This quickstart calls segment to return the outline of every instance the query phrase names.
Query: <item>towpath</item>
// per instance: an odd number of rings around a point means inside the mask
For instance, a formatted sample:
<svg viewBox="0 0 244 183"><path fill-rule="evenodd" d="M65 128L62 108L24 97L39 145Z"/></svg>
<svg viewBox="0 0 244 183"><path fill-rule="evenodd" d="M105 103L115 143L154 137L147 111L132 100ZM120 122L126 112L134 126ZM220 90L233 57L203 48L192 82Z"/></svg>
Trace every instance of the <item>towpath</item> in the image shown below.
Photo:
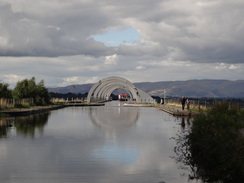
<svg viewBox="0 0 244 183"><path fill-rule="evenodd" d="M176 116L194 116L198 114L199 114L199 112L188 110L187 109L183 110L181 108L169 105L161 105L156 107L163 111L173 115Z"/></svg>

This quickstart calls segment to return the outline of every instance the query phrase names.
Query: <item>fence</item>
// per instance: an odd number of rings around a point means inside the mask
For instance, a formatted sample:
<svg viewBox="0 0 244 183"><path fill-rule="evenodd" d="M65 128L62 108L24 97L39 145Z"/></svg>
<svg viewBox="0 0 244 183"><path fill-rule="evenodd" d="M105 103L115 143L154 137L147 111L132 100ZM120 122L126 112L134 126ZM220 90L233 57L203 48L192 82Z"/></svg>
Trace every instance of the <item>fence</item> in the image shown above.
<svg viewBox="0 0 244 183"><path fill-rule="evenodd" d="M205 110L210 108L214 105L218 103L227 102L228 102L230 107L236 105L240 108L244 108L244 100L238 99L189 99L190 101L190 108L195 110L202 111L200 110ZM181 107L181 99L179 98L169 98L171 99L166 99L166 104Z"/></svg>
<svg viewBox="0 0 244 183"><path fill-rule="evenodd" d="M15 107L19 105L34 105L34 101L33 98L16 99L10 98L0 98L0 108L11 108Z"/></svg>
<svg viewBox="0 0 244 183"><path fill-rule="evenodd" d="M54 103L80 103L85 101L87 99L85 98L80 98L76 97L78 98L70 98L72 99L66 98L68 99L62 98L51 98L51 102Z"/></svg>

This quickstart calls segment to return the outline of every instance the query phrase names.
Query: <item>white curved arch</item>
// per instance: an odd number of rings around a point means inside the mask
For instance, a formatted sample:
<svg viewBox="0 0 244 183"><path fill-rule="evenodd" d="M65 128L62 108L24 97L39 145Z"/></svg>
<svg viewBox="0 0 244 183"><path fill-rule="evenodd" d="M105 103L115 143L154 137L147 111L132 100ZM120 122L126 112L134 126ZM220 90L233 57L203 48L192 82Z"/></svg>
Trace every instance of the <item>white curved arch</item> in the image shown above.
<svg viewBox="0 0 244 183"><path fill-rule="evenodd" d="M122 89L126 91L127 91L127 92L130 96L131 99L133 99L133 97L132 93L131 93L129 88L123 86L121 87L117 85L116 86L112 86L108 88L103 91L102 96L108 97L109 96L116 90L118 89Z"/></svg>
<svg viewBox="0 0 244 183"><path fill-rule="evenodd" d="M110 96L112 92L119 88L130 92L131 96L131 97L136 98L137 96L135 89L130 86L125 85L120 83L109 83L109 84L102 88L102 91L101 89L97 96L100 97L106 97L104 96L108 95Z"/></svg>
<svg viewBox="0 0 244 183"><path fill-rule="evenodd" d="M155 102L153 98L152 100L152 97L143 91L137 88L129 81L123 78L119 77L112 76L112 77L105 78L99 81L93 85L89 92L87 97L87 101L88 103L93 102L98 102L108 100L108 98L112 93L114 91L117 89L122 89L128 92L132 100L134 100L139 103L145 102L148 103L153 103Z"/></svg>

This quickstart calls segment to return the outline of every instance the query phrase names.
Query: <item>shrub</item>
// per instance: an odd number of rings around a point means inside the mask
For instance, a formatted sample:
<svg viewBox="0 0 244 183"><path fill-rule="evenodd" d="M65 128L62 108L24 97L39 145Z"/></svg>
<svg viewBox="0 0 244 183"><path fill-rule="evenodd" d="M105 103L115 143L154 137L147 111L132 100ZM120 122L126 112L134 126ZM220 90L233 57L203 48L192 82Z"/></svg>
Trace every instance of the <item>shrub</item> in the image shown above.
<svg viewBox="0 0 244 183"><path fill-rule="evenodd" d="M233 182L237 183L244 182L244 135L240 132L244 127L244 113L236 106L229 108L228 103L221 103L223 104L218 104L213 107L207 113L198 115L193 121L192 129L186 137L188 149L191 157L187 157L186 161L193 166L196 167L196 174L201 177L204 181L211 182L220 180L227 183Z"/></svg>

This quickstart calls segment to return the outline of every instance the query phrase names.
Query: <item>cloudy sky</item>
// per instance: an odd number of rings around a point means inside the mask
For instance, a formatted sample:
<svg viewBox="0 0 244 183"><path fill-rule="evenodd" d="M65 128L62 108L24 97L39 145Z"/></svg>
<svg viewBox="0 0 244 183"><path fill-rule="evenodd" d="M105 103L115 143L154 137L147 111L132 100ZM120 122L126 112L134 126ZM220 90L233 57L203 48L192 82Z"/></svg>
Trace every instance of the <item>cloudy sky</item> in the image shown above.
<svg viewBox="0 0 244 183"><path fill-rule="evenodd" d="M181 80L196 79L226 79L233 80L244 79L244 0L238 0L122 0L11 0L0 0L0 81L15 86L16 82L34 76L38 82L43 79L47 87L64 86L74 84L92 83L109 76L117 76L126 78L132 82Z"/></svg>

